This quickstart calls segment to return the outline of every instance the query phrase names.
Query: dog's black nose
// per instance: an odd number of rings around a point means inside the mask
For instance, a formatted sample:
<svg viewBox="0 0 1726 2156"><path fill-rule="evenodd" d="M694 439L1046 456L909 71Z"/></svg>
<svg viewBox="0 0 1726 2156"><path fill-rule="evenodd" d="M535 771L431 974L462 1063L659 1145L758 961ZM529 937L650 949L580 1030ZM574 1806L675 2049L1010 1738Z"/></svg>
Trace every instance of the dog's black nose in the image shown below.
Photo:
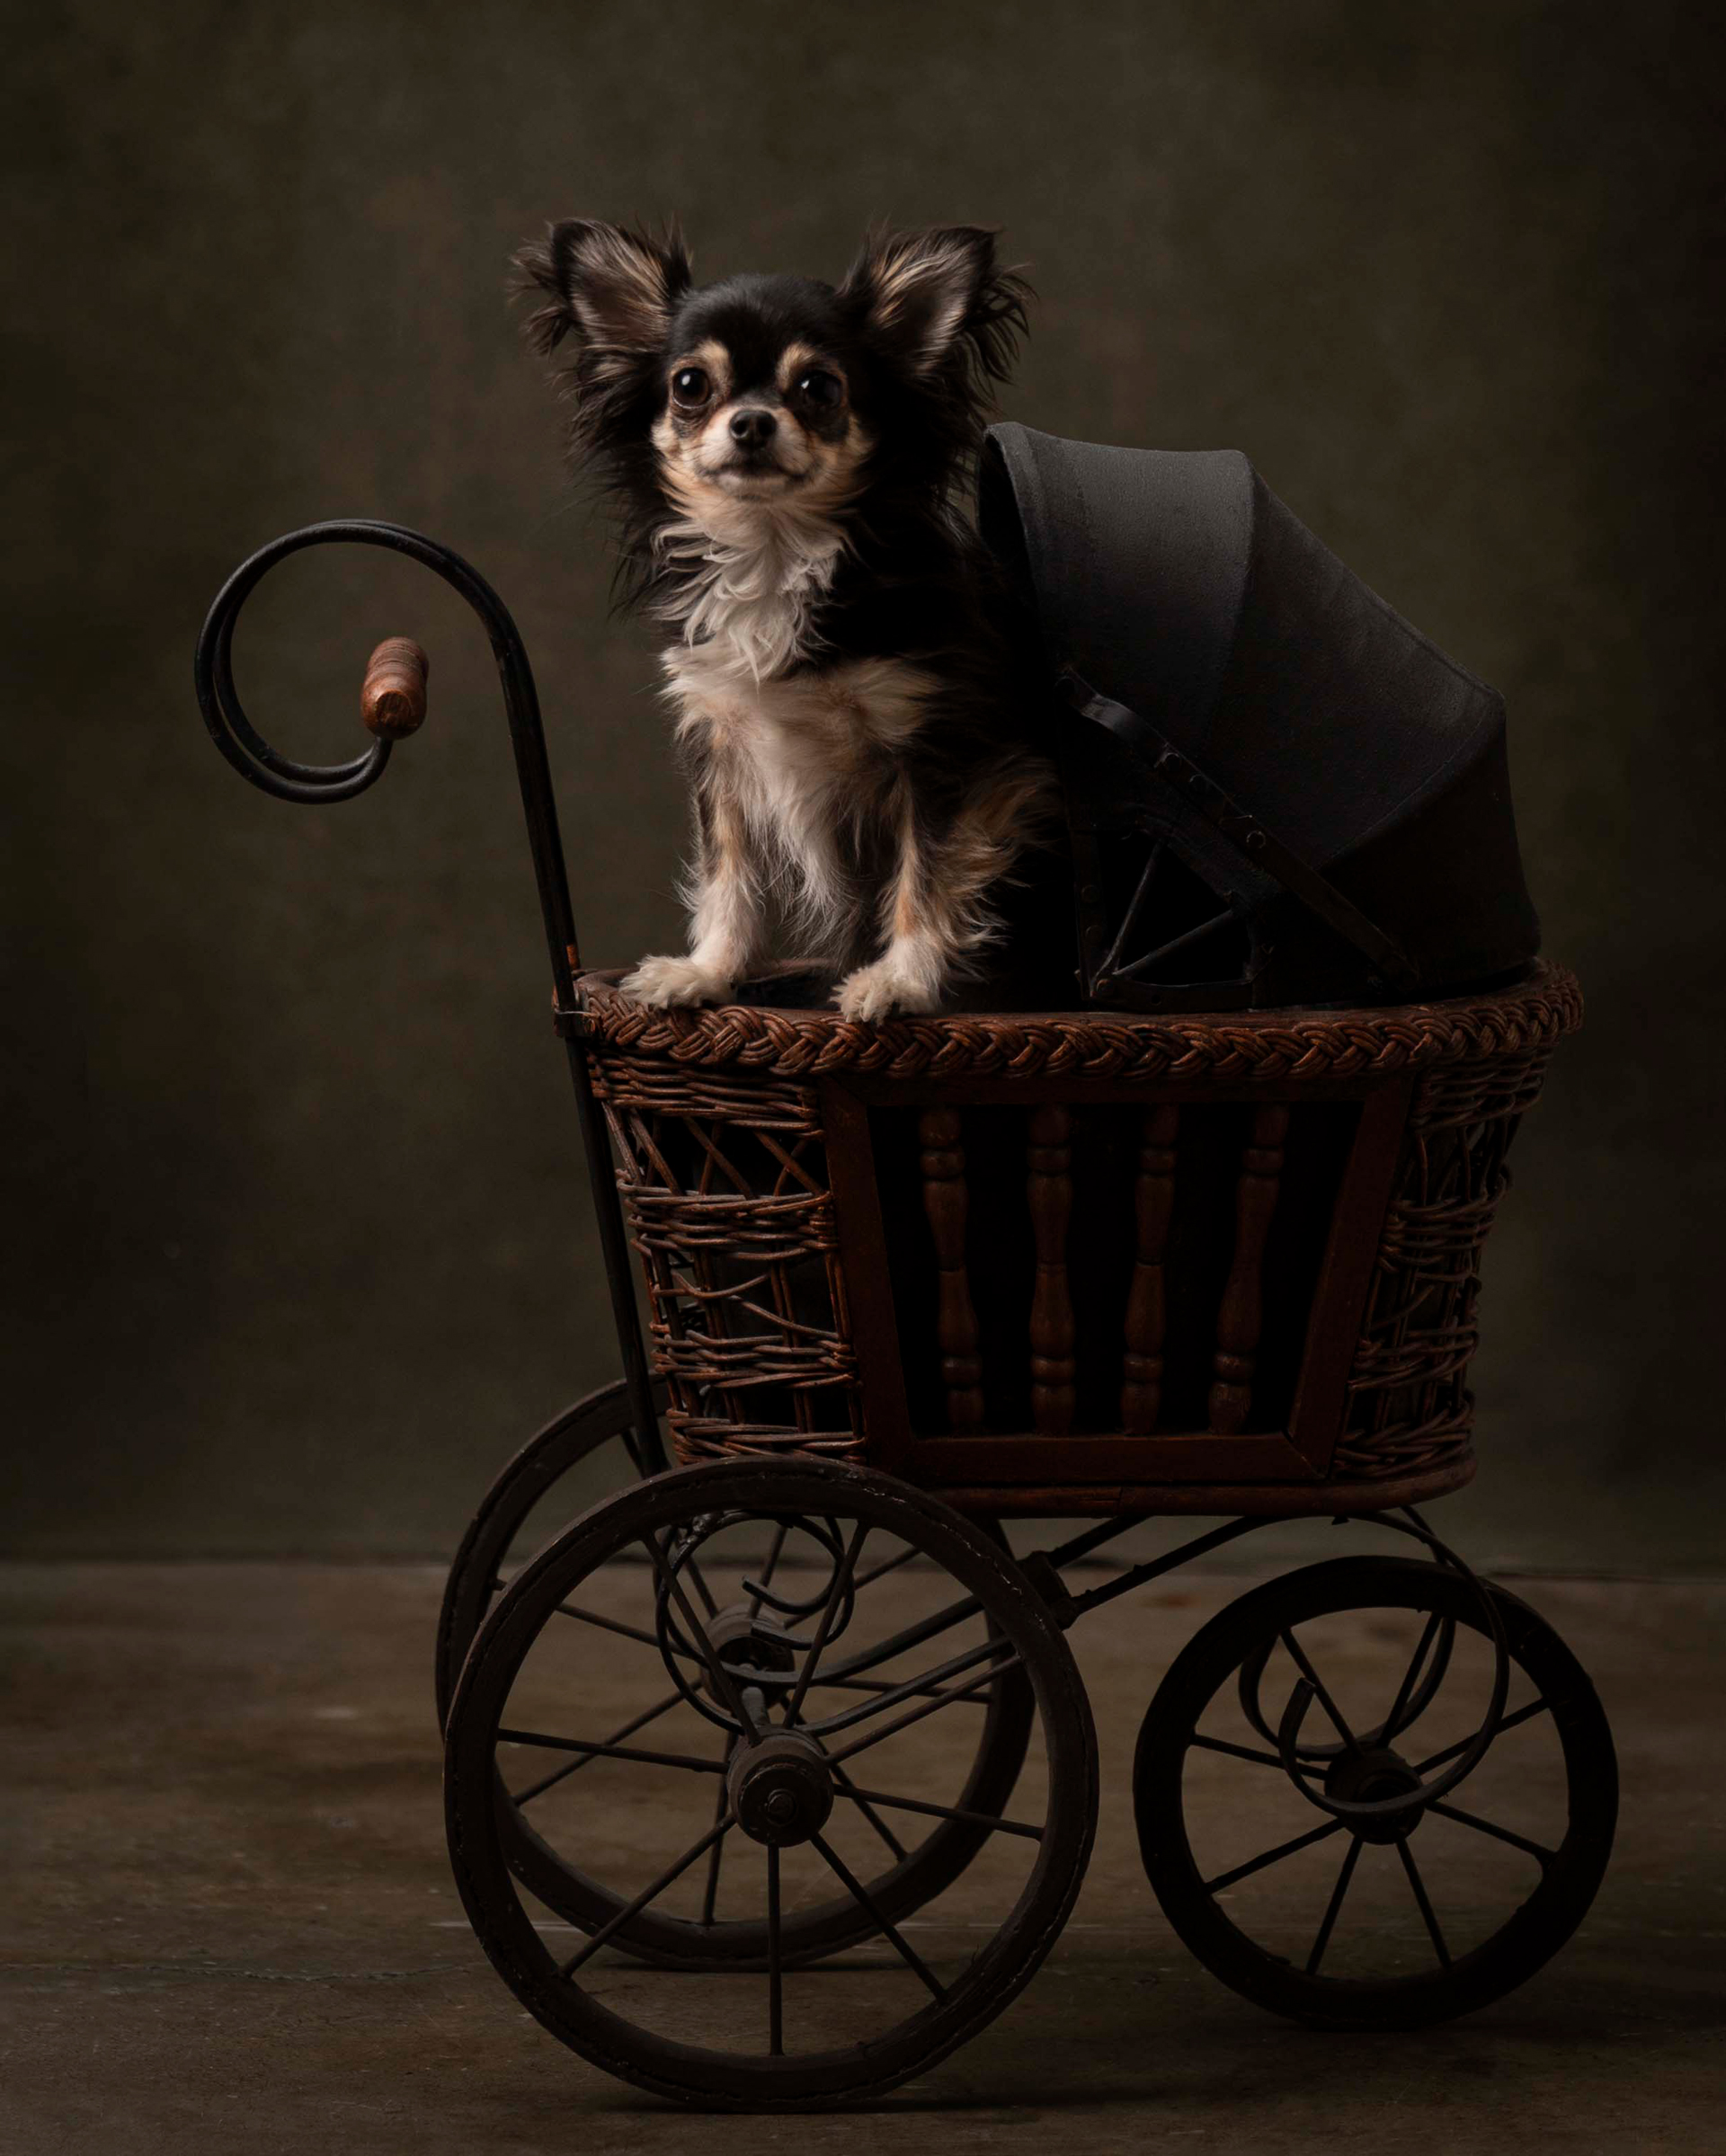
<svg viewBox="0 0 1726 2156"><path fill-rule="evenodd" d="M777 420L770 411L760 408L746 408L734 413L730 421L730 432L734 439L746 448L761 448L772 438L777 429Z"/></svg>

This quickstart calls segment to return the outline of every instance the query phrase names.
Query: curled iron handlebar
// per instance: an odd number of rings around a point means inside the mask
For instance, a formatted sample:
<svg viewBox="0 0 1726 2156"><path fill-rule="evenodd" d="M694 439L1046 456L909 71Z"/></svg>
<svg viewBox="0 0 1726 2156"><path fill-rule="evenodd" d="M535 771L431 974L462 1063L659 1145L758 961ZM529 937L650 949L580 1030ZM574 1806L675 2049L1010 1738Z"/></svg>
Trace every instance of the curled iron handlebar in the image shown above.
<svg viewBox="0 0 1726 2156"><path fill-rule="evenodd" d="M232 664L233 631L245 603L270 570L294 553L325 544L360 544L403 555L430 569L466 600L483 624L496 661L514 750L558 1004L566 1008L568 975L580 963L536 687L520 634L502 599L468 563L451 550L407 528L368 519L334 519L307 526L275 539L239 565L219 591L206 619L195 661L195 682L205 723L219 752L250 783L277 798L305 805L353 799L381 777L401 729L386 721L365 752L343 764L308 765L283 755L263 738L247 718L235 686ZM371 661L374 672L387 648L379 646Z"/></svg>
<svg viewBox="0 0 1726 2156"><path fill-rule="evenodd" d="M424 714L425 656L409 639L388 639L371 654L361 699L362 715L374 738L363 753L343 764L305 764L280 753L250 723L238 696L231 667L233 631L246 599L271 568L293 554L323 544L360 544L403 555L431 570L467 601L484 626L498 668L528 831L559 1018L574 1019L574 977L581 963L538 696L525 647L509 609L485 580L455 552L408 528L369 519L334 519L307 526L275 539L242 563L225 582L209 610L197 647L193 675L203 720L219 752L248 782L277 798L303 805L351 800L378 781L389 761L396 741L417 727ZM577 1025L560 1023L569 1059L620 1351L644 1466L650 1471L665 1464L636 1303L632 1271L608 1138Z"/></svg>

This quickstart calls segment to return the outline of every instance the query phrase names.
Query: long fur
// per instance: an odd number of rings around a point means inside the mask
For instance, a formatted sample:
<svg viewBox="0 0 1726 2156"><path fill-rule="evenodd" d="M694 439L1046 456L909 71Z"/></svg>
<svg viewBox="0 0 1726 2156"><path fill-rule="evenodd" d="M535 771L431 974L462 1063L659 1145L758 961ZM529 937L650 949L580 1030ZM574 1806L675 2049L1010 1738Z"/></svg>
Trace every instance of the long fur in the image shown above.
<svg viewBox="0 0 1726 2156"><path fill-rule="evenodd" d="M574 453L620 511L619 596L667 624L666 686L696 805L696 845L685 891L692 921L690 954L645 959L624 985L654 1003L723 1000L765 955L776 915L807 954L841 972L839 1007L859 1018L938 1008L1001 940L1001 899L1048 819L1053 775L1032 741L989 566L959 508L997 383L1007 376L1025 320L1025 280L996 262L993 235L973 226L871 235L840 287L786 277L737 277L698 289L681 237L570 220L520 252L515 266L535 306L524 326L535 348L561 364Z"/></svg>

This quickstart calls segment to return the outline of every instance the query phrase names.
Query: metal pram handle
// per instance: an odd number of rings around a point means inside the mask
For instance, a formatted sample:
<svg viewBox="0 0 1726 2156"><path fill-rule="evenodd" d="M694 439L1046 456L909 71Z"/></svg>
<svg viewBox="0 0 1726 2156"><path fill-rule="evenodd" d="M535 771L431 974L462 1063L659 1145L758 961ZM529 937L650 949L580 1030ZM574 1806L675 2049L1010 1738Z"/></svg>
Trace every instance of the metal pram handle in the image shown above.
<svg viewBox="0 0 1726 2156"><path fill-rule="evenodd" d="M363 754L336 766L310 765L281 755L249 723L235 686L231 656L234 628L245 602L272 566L304 548L339 542L374 546L410 557L433 572L466 600L485 628L500 675L551 966L555 1015L568 1053L624 1371L644 1468L648 1472L665 1464L635 1298L633 1274L608 1137L575 1017L572 983L581 962L537 691L523 642L509 611L493 588L461 556L411 528L362 519L322 521L283 535L251 556L227 579L210 608L198 645L193 673L205 726L221 754L248 782L279 799L303 804L351 800L380 778L397 740L417 730L425 716L428 661L410 638L388 638L373 651L361 690L361 717L374 738Z"/></svg>

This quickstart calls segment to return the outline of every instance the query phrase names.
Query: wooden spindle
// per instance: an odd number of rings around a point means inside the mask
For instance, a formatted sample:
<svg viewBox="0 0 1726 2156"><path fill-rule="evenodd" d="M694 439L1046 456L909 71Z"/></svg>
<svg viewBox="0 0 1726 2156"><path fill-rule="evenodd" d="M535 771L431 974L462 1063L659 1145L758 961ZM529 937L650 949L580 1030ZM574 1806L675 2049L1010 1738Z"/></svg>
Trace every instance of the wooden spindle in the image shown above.
<svg viewBox="0 0 1726 2156"><path fill-rule="evenodd" d="M1179 1114L1178 1105L1167 1104L1147 1111L1143 1124L1135 1189L1136 1255L1124 1326L1122 1426L1128 1434L1147 1435L1154 1432L1161 1406L1166 1319L1164 1258L1173 1205L1175 1152Z"/></svg>
<svg viewBox="0 0 1726 2156"><path fill-rule="evenodd" d="M1209 1424L1214 1434L1236 1434L1243 1428L1250 1410L1255 1364L1262 1323L1262 1264L1268 1235L1277 1200L1290 1110L1285 1105L1265 1105L1257 1109L1237 1184L1235 1249L1218 1313L1213 1383L1209 1395Z"/></svg>
<svg viewBox="0 0 1726 2156"><path fill-rule="evenodd" d="M977 1325L969 1286L965 1250L967 1202L960 1118L956 1109L933 1107L921 1113L919 1125L924 1204L936 1247L939 1297L937 1328L949 1421L955 1433L974 1432L982 1426L984 1411Z"/></svg>
<svg viewBox="0 0 1726 2156"><path fill-rule="evenodd" d="M1037 1260L1030 1319L1031 1395L1034 1421L1040 1433L1056 1435L1071 1432L1074 1412L1074 1330L1067 1268L1067 1235L1072 1205L1070 1111L1052 1103L1034 1111L1029 1126L1028 1192Z"/></svg>

